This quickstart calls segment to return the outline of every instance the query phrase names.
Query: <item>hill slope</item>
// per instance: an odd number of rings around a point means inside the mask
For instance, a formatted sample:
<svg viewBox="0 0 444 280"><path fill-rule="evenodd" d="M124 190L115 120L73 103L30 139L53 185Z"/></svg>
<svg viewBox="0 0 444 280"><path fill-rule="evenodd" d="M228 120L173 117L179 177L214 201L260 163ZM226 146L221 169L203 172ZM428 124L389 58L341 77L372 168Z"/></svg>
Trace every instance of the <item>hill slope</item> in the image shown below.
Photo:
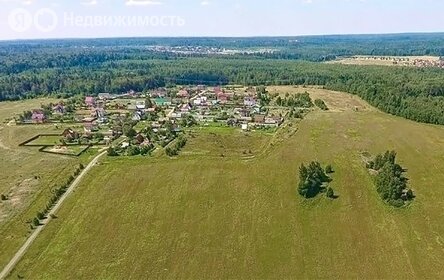
<svg viewBox="0 0 444 280"><path fill-rule="evenodd" d="M341 93L310 89L313 96L323 98L332 110L328 112L314 111L302 121L282 129L274 139L267 152L247 160L234 156L222 158L219 154L201 156L192 150L199 147L191 144L178 159L157 158L147 159L108 159L91 173L59 213L59 218L45 230L11 276L19 275L34 279L91 278L355 278L442 278L444 263L444 194L440 183L444 181L444 128L416 123L381 113L357 98ZM365 151L374 154L395 148L402 166L408 169L407 175L418 197L409 208L395 210L380 201L360 154ZM298 168L300 163L318 159L324 164L332 164L335 170L332 185L340 197L332 202L324 197L305 201L296 194ZM293 88L277 88L285 93ZM353 110L358 104L360 111Z"/></svg>

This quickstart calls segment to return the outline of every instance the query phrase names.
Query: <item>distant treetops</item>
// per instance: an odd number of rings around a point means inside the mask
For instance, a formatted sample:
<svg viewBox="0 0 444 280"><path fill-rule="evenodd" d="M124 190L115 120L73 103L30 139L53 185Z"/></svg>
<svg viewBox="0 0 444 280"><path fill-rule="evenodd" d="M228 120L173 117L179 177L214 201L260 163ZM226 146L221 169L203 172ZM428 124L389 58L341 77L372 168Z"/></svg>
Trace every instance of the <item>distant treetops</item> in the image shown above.
<svg viewBox="0 0 444 280"><path fill-rule="evenodd" d="M412 190L408 188L407 184L408 180L403 174L405 173L405 169L396 163L396 151L388 151L383 154L379 154L371 161L367 164L367 168L375 173L375 184L377 191L382 199L389 204L395 207L400 207L404 206L414 199L414 194Z"/></svg>
<svg viewBox="0 0 444 280"><path fill-rule="evenodd" d="M326 174L333 173L333 169L331 165L328 165L324 170L319 162L312 161L308 166L302 164L299 169L299 178L298 193L305 198L312 198L316 197L320 193L325 193L328 198L336 198L336 197L332 188L327 185L333 180Z"/></svg>

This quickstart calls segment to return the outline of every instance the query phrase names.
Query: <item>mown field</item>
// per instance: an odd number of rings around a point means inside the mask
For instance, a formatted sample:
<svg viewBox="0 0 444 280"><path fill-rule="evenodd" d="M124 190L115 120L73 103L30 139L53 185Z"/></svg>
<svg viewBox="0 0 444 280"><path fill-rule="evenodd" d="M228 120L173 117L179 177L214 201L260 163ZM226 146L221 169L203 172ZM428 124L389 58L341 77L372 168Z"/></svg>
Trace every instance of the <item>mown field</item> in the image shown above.
<svg viewBox="0 0 444 280"><path fill-rule="evenodd" d="M77 166L79 160L73 158L47 154L38 152L38 147L18 147L20 143L40 133L61 133L62 128L57 128L53 125L34 125L16 126L10 119L26 110L39 108L42 103L47 103L57 101L54 99L37 99L15 102L0 102L0 167L1 171L0 178L0 193L8 196L8 201L0 201L0 267L4 267L11 257L25 241L30 232L30 226L27 222L46 206L48 200L52 195L51 190L69 177Z"/></svg>
<svg viewBox="0 0 444 280"><path fill-rule="evenodd" d="M333 64L356 65L370 65L391 66L414 66L413 63L414 60L426 60L431 62L435 62L439 60L439 56L354 56L356 57L343 58L339 58L339 59L327 62L329 64ZM398 63L393 63L396 61Z"/></svg>
<svg viewBox="0 0 444 280"><path fill-rule="evenodd" d="M272 145L268 152L245 159L237 156L238 151L263 145L263 137L252 137L249 141L224 144L234 155L222 157L219 152L200 154L200 148L206 141L192 142L177 159L161 158L107 158L90 172L87 177L58 213L58 218L48 225L13 272L9 278L24 277L28 279L135 279L158 278L206 279L211 278L286 279L290 278L437 279L444 278L444 190L444 127L416 123L381 113L359 100L346 94L307 89L316 96L324 96L326 103L334 109L328 112L313 111L303 121L288 124L271 139ZM403 209L393 209L380 201L361 156L364 151L375 154L389 149L396 149L401 165L408 169L407 175L417 196L413 204ZM306 202L296 194L299 164L317 159L324 164L332 164L335 170L332 185L339 197L336 201L320 197ZM301 90L288 87L282 91ZM361 109L356 111L357 101Z"/></svg>

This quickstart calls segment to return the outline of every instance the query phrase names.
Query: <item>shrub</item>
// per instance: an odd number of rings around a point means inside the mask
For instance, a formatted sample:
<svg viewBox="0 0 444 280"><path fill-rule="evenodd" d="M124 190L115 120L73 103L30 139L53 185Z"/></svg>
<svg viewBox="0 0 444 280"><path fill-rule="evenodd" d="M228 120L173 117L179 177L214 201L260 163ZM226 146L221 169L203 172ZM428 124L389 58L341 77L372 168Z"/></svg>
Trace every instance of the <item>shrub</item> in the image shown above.
<svg viewBox="0 0 444 280"><path fill-rule="evenodd" d="M8 197L5 195L3 194L2 193L0 198L3 202L4 201L8 200Z"/></svg>
<svg viewBox="0 0 444 280"><path fill-rule="evenodd" d="M324 101L320 99L316 99L314 102L316 106L320 108L320 109L325 111L329 110L327 106Z"/></svg>
<svg viewBox="0 0 444 280"><path fill-rule="evenodd" d="M116 148L110 147L109 147L107 151L107 155L113 157L118 156L118 154L116 150L114 149Z"/></svg>
<svg viewBox="0 0 444 280"><path fill-rule="evenodd" d="M43 220L45 217L44 213L40 212L37 213L37 217L39 220Z"/></svg>
<svg viewBox="0 0 444 280"><path fill-rule="evenodd" d="M328 174L334 173L333 169L331 165L327 165L325 169L325 172Z"/></svg>

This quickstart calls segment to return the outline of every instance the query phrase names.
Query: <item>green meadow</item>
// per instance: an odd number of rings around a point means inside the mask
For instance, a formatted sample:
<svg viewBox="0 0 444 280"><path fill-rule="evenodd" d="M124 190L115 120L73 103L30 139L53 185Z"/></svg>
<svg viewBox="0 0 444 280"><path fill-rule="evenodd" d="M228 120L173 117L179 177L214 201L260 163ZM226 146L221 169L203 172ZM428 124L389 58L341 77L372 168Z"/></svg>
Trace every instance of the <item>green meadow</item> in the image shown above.
<svg viewBox="0 0 444 280"><path fill-rule="evenodd" d="M247 133L232 129L210 128L195 129L187 132L188 143L177 158L160 157L106 158L88 174L82 183L67 200L55 219L45 229L9 277L30 279L210 279L230 278L269 279L297 278L430 279L444 279L444 127L416 123L379 112L354 96L317 89L305 89L315 98L322 98L332 110L311 112L301 121L288 121L275 133L256 131ZM362 156L363 152L375 155L390 149L397 150L400 164L407 169L409 184L417 194L414 202L406 208L395 209L380 200ZM335 171L331 185L339 197L332 201L322 195L306 201L297 194L298 166L313 160L332 165ZM273 88L285 92L301 92L300 88Z"/></svg>

